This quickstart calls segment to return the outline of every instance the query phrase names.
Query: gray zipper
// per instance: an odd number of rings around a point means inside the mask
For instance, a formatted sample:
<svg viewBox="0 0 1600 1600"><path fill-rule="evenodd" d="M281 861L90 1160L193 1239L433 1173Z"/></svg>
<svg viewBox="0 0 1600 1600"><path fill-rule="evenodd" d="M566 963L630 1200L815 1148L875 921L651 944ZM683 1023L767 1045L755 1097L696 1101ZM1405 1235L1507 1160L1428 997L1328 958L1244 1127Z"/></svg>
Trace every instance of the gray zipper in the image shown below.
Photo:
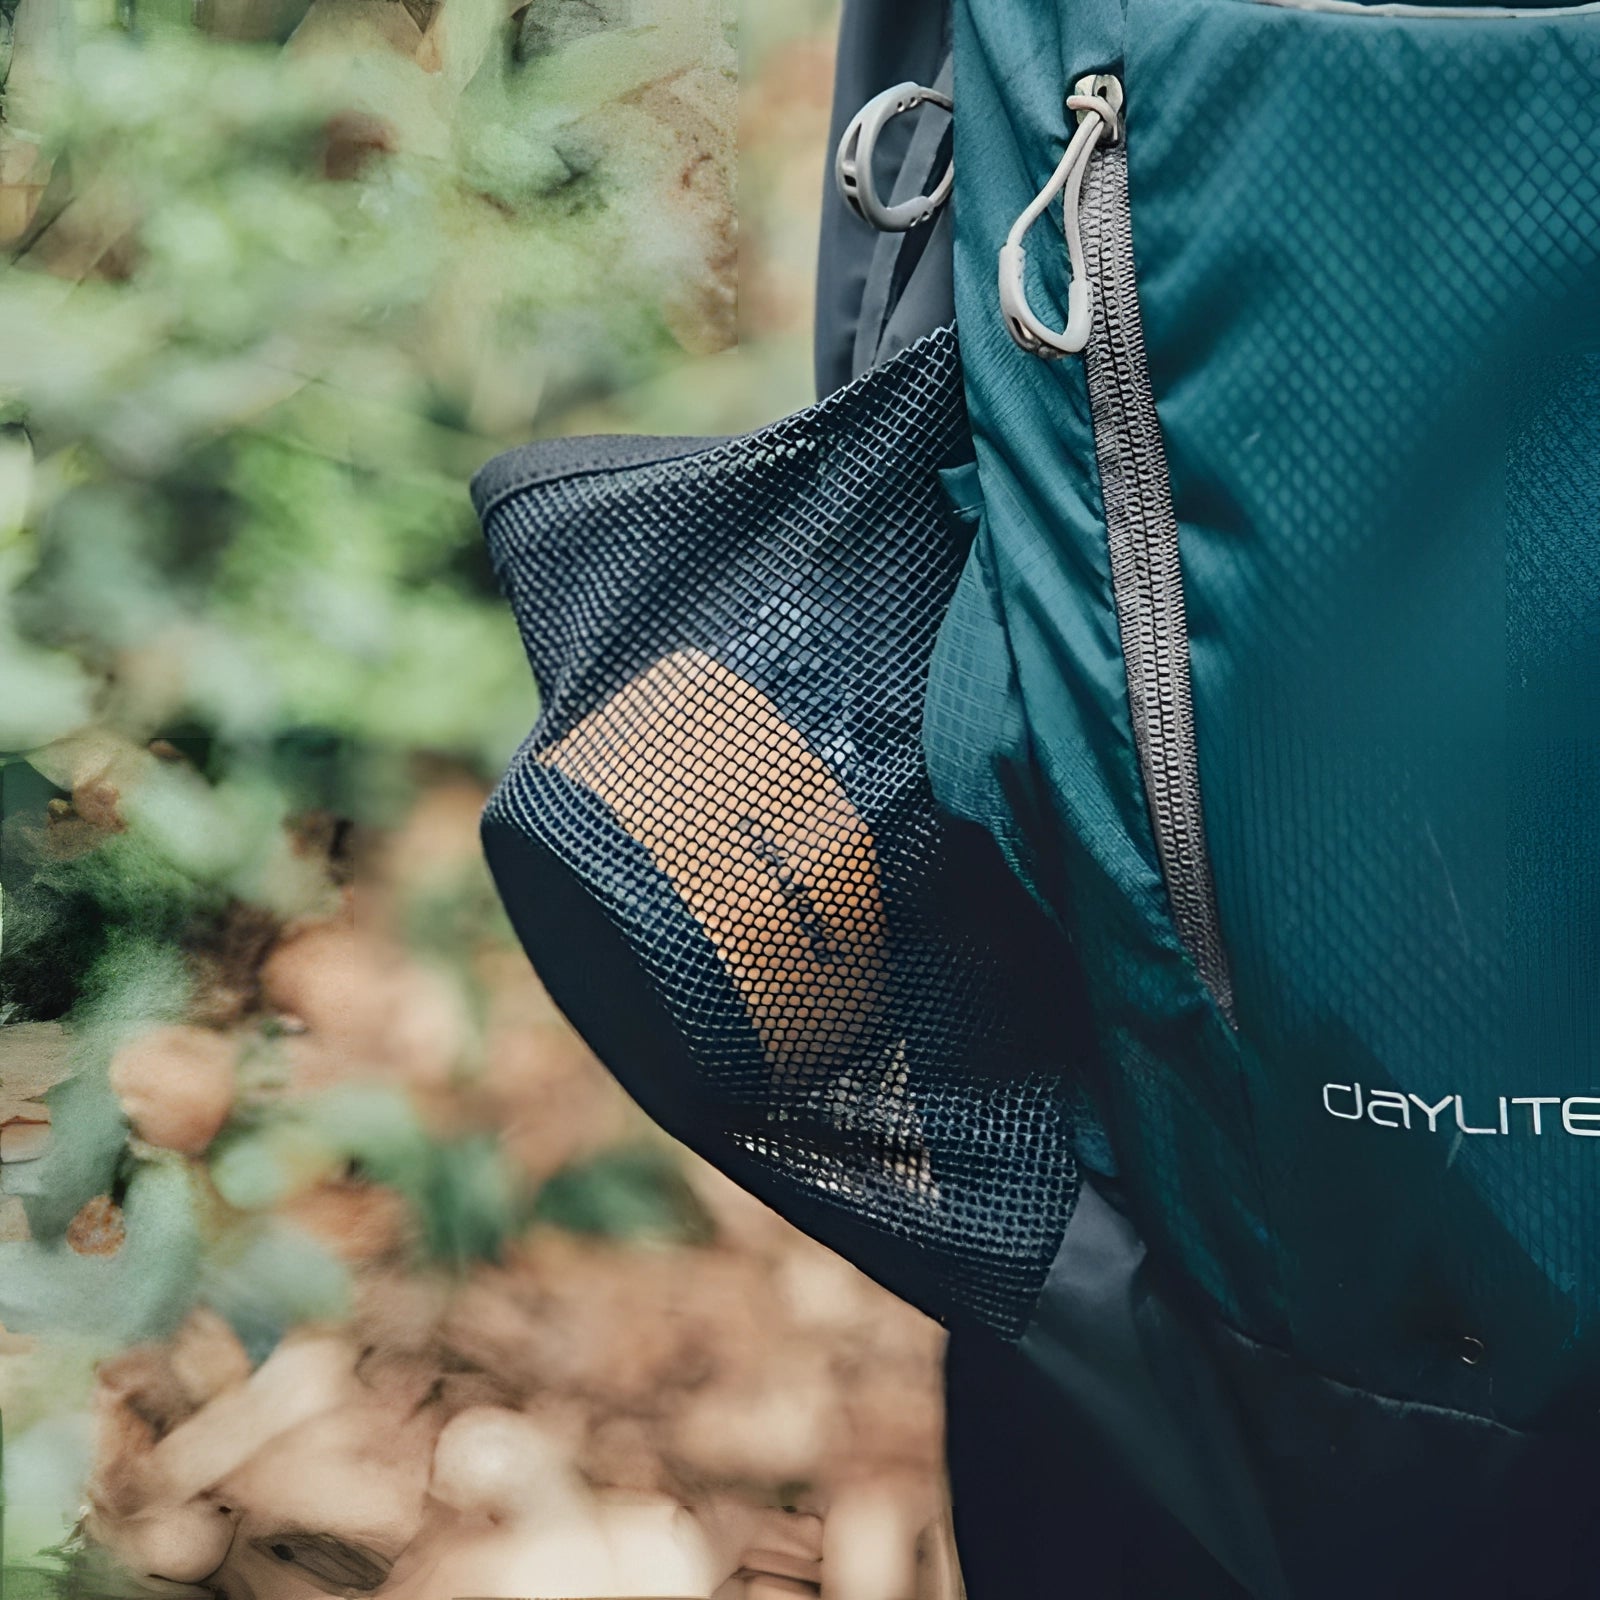
<svg viewBox="0 0 1600 1600"><path fill-rule="evenodd" d="M1205 836L1191 686L1189 646L1177 523L1172 502L1169 469L1149 376L1134 267L1125 145L1101 143L1084 174L1081 208L1085 262L1092 295L1092 328L1084 354L1093 432L1106 521L1113 589L1124 659L1132 723L1158 860L1178 935L1224 1017L1234 1025L1232 984L1218 916L1213 873Z"/></svg>

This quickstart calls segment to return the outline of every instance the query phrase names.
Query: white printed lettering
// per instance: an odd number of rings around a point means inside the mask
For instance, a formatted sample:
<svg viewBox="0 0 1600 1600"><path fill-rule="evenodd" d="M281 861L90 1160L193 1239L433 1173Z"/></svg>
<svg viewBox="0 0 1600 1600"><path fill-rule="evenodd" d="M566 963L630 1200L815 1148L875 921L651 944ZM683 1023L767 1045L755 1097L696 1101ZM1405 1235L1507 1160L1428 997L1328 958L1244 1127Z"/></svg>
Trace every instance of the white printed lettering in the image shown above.
<svg viewBox="0 0 1600 1600"><path fill-rule="evenodd" d="M1431 1106L1414 1094L1410 1094L1409 1099L1422 1110L1427 1117L1430 1132L1437 1132L1437 1118L1440 1112L1447 1106L1451 1104L1454 1097L1446 1096L1435 1105Z"/></svg>
<svg viewBox="0 0 1600 1600"><path fill-rule="evenodd" d="M1350 1085L1326 1084L1323 1088L1324 1105L1331 1115L1347 1120L1360 1120L1363 1115L1362 1090L1360 1084ZM1332 1103L1330 1096L1333 1091L1338 1091L1344 1094L1353 1094L1356 1108L1353 1112L1336 1110Z"/></svg>
<svg viewBox="0 0 1600 1600"><path fill-rule="evenodd" d="M1496 1134L1499 1130L1495 1128L1479 1128L1467 1126L1464 1119L1463 1098L1460 1094L1454 1096L1456 1107L1455 1119L1457 1126L1462 1133L1471 1135L1486 1134Z"/></svg>
<svg viewBox="0 0 1600 1600"><path fill-rule="evenodd" d="M1562 1103L1562 1116L1564 1129L1571 1135L1587 1137L1600 1137L1600 1104L1600 1098L1588 1096L1572 1096ZM1583 1122L1591 1125L1581 1127L1575 1126L1575 1122ZM1579 1106L1594 1108L1586 1110L1574 1110Z"/></svg>
<svg viewBox="0 0 1600 1600"><path fill-rule="evenodd" d="M1560 1097L1513 1097L1511 1104L1530 1106L1532 1131L1536 1135L1542 1135L1542 1107L1546 1105L1561 1105Z"/></svg>
<svg viewBox="0 0 1600 1600"><path fill-rule="evenodd" d="M1367 1116L1378 1127L1410 1129L1409 1103L1406 1096L1392 1090L1374 1089L1368 1093ZM1399 1113L1399 1121L1378 1114L1380 1109Z"/></svg>
<svg viewBox="0 0 1600 1600"><path fill-rule="evenodd" d="M1560 1106L1561 1129L1573 1137L1600 1138L1600 1093L1568 1096L1496 1096L1497 1125L1475 1125L1469 1121L1465 1093L1449 1094L1432 1104L1417 1094L1382 1088L1365 1089L1360 1083L1322 1085L1323 1106L1330 1115L1346 1121L1368 1121L1375 1126L1396 1131L1410 1131L1421 1126L1412 1116L1413 1106L1425 1118L1428 1133L1440 1133L1440 1114L1451 1107L1454 1127L1464 1136L1509 1136L1527 1132L1538 1138L1545 1135L1543 1108ZM1510 1107L1525 1106L1529 1112L1529 1120L1514 1127ZM1484 1097L1474 1092L1474 1101Z"/></svg>

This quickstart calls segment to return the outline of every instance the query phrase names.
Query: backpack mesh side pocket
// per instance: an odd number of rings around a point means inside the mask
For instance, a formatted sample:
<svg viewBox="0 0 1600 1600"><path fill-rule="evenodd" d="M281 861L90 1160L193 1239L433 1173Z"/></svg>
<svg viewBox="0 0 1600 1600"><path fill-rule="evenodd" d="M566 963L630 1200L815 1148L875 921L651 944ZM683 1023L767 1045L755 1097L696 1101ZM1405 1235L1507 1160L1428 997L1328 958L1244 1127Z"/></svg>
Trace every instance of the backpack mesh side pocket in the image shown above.
<svg viewBox="0 0 1600 1600"><path fill-rule="evenodd" d="M973 1317L1006 1334L1019 1333L1062 1234L1077 1189L1062 1048L1071 1003L1070 959L982 833L940 817L930 791L919 738L929 658L971 534L945 511L936 472L968 447L955 332L946 328L807 411L746 437L719 441L595 439L531 446L490 463L473 486L494 563L520 625L542 697L540 718L486 808L482 832L491 867L518 933L558 1004L624 1085L657 1121L778 1210L933 1315Z"/></svg>

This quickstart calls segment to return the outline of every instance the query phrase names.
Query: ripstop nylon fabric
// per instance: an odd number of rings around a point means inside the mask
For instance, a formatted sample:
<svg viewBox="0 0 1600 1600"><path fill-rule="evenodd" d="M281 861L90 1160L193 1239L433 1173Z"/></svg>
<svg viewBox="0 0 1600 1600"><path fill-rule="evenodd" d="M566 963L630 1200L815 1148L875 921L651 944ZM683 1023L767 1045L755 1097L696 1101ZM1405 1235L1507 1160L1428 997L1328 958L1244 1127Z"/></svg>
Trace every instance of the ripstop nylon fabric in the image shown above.
<svg viewBox="0 0 1600 1600"><path fill-rule="evenodd" d="M1453 19L1319 13L1245 0L1129 0L1128 7L960 4L956 16L957 299L983 509L974 553L935 659L926 743L939 796L990 829L1082 949L1101 1048L1090 1087L1141 1231L1226 1322L1337 1380L1519 1426L1595 1425L1600 1391L1600 1240L1600 1100L1600 720L1600 16ZM1099 70L1122 77L1138 298L1180 530L1205 819L1240 1028L1219 1018L1173 932L1135 755L1082 364L1036 362L1012 348L994 308L994 259L1009 225L1055 164L1067 132L1061 100L1076 77ZM1064 302L1062 252L1035 249L1038 305ZM961 665L978 657L1006 664L984 684Z"/></svg>

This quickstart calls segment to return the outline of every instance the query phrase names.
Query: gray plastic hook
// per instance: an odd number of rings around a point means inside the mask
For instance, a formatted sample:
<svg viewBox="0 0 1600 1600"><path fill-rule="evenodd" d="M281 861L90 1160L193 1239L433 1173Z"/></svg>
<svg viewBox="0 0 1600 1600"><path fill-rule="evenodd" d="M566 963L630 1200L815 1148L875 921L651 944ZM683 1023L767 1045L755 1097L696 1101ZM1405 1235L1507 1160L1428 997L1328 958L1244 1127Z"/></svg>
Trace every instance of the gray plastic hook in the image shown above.
<svg viewBox="0 0 1600 1600"><path fill-rule="evenodd" d="M851 121L840 142L835 161L835 179L841 195L855 213L880 232L905 232L931 219L950 194L954 175L953 162L932 192L892 205L886 204L878 195L873 170L873 158L878 138L889 120L928 102L953 112L952 98L938 90L907 81L884 91L868 102Z"/></svg>

